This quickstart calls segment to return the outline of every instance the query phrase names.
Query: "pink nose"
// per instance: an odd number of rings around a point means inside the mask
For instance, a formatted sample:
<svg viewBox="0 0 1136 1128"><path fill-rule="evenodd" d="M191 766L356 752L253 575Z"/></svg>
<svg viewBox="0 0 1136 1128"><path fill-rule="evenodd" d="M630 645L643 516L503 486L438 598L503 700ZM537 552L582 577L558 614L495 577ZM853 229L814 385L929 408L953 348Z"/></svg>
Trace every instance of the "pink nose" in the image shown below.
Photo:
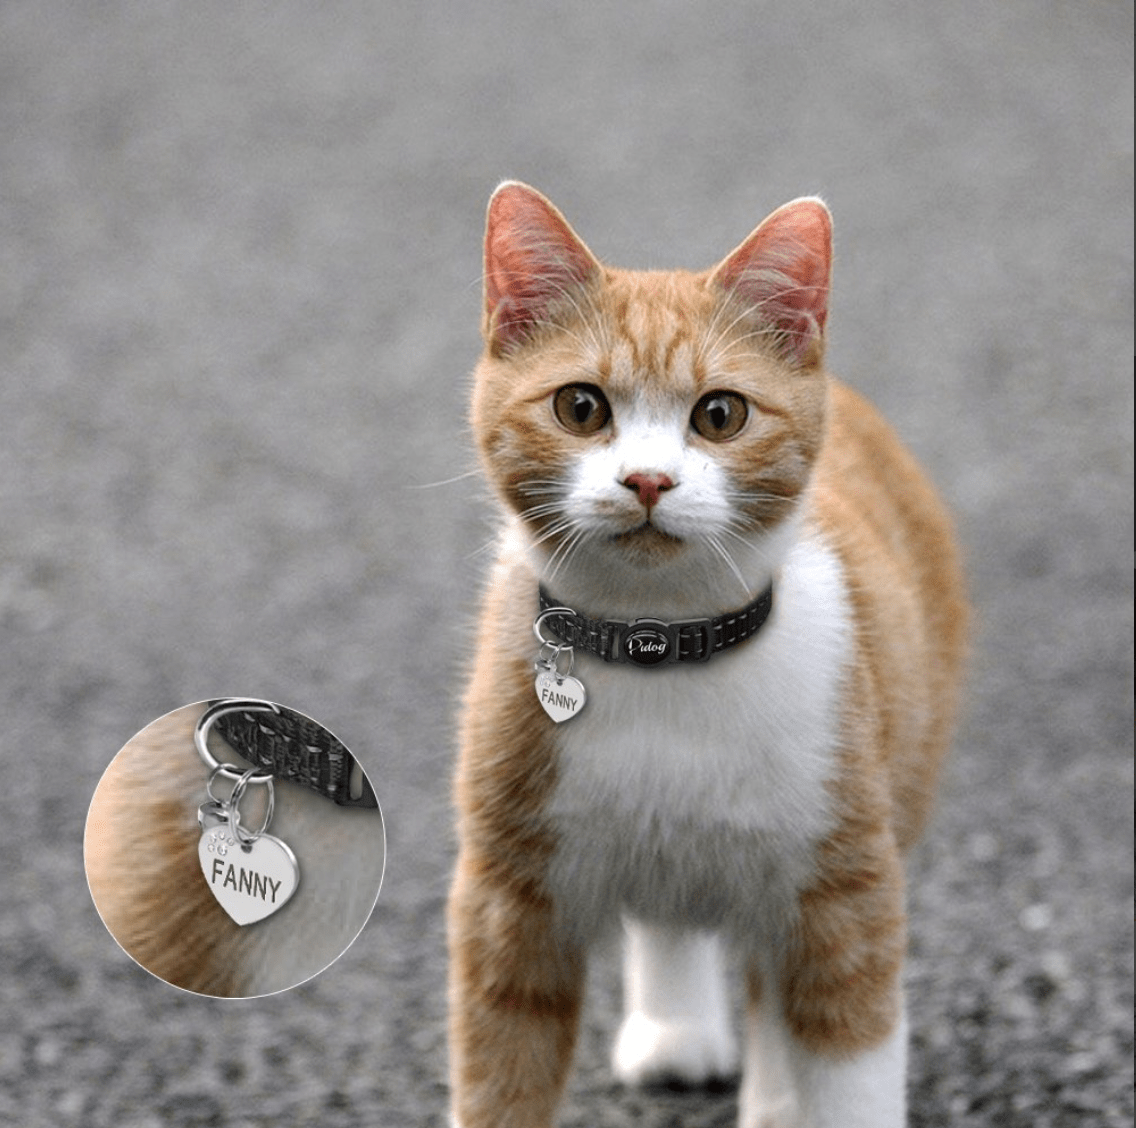
<svg viewBox="0 0 1136 1128"><path fill-rule="evenodd" d="M649 509L655 506L658 502L660 493L673 488L674 483L670 477L665 474L657 473L640 473L636 472L629 475L623 480L622 484L637 493L640 502Z"/></svg>

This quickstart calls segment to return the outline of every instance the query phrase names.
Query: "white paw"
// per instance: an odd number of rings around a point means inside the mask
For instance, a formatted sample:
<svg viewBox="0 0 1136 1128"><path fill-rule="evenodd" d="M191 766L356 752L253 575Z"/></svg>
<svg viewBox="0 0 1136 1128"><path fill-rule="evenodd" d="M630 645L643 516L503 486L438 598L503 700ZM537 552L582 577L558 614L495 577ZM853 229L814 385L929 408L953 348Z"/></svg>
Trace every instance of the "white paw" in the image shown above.
<svg viewBox="0 0 1136 1128"><path fill-rule="evenodd" d="M692 1020L654 1020L641 1013L632 1013L624 1019L613 1050L613 1071L624 1084L638 1086L654 1083L669 1082L697 1085L730 1077L737 1072L738 1057L736 1041L728 1029Z"/></svg>

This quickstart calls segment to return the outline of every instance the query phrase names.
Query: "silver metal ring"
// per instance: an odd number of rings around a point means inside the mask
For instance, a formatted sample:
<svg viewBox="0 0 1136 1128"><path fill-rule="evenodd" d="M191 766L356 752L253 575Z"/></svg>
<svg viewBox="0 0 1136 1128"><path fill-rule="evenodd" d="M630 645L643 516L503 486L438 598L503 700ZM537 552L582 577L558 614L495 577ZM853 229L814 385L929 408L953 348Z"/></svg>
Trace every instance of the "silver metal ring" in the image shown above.
<svg viewBox="0 0 1136 1128"><path fill-rule="evenodd" d="M255 699L225 699L207 709L198 720L194 733L194 742L201 759L210 770L231 780L237 781L245 774L244 770L230 764L221 764L209 750L207 744L208 733L213 724L219 717L235 712L270 711L280 715L281 709L272 702ZM273 777L271 772L252 770L252 774L246 782L259 783L270 781Z"/></svg>
<svg viewBox="0 0 1136 1128"><path fill-rule="evenodd" d="M559 644L546 641L541 646L538 656L537 668L553 669L558 681L562 681L566 677L571 675L574 665L574 648L569 644ZM560 659L563 654L567 654L567 664L565 668L560 668ZM546 658L546 651L550 652Z"/></svg>
<svg viewBox="0 0 1136 1128"><path fill-rule="evenodd" d="M250 768L241 775L234 787L228 803L229 828L234 838L242 848L246 848L266 831L274 812L274 788L271 776L267 781L268 792L266 809L261 827L255 832L245 832L241 825L239 815L239 802L249 782L253 782L252 778L255 773L255 769Z"/></svg>
<svg viewBox="0 0 1136 1128"><path fill-rule="evenodd" d="M258 777L256 768L244 769L232 764L219 764L211 772L206 787L207 796L212 803L221 808L227 808L238 803L249 783L271 785L275 781L271 777L267 779ZM214 782L218 777L235 778L236 782L228 797L223 799L217 797L213 790Z"/></svg>
<svg viewBox="0 0 1136 1128"><path fill-rule="evenodd" d="M214 782L227 767L231 771L236 769L235 765L226 765L218 764L211 772L206 787L207 797L214 803L220 807L225 807L229 800L221 800L213 793L213 786Z"/></svg>
<svg viewBox="0 0 1136 1128"><path fill-rule="evenodd" d="M547 639L541 634L540 629L543 622L547 617L558 614L562 614L575 615L574 610L568 607L559 606L546 609L537 615L534 621L533 628L534 634L537 640L543 645L549 645L562 646L566 644L558 642L553 642Z"/></svg>

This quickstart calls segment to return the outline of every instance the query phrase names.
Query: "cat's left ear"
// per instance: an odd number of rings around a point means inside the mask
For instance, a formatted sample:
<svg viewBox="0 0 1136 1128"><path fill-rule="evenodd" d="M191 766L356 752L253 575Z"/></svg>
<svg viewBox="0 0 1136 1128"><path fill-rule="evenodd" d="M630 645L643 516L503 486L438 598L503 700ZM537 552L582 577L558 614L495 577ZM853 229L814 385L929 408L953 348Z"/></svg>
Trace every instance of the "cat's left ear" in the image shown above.
<svg viewBox="0 0 1136 1128"><path fill-rule="evenodd" d="M756 318L770 325L785 356L807 368L817 365L823 354L823 335L828 306L832 253L832 222L830 212L819 198L805 197L787 203L771 214L756 230L711 273L711 282L751 306Z"/></svg>
<svg viewBox="0 0 1136 1128"><path fill-rule="evenodd" d="M602 268L558 210L540 193L522 182L508 181L499 186L489 202L485 240L484 309L483 334L494 353L503 352L527 340L535 330L554 321L563 309L575 309L573 292L597 278Z"/></svg>

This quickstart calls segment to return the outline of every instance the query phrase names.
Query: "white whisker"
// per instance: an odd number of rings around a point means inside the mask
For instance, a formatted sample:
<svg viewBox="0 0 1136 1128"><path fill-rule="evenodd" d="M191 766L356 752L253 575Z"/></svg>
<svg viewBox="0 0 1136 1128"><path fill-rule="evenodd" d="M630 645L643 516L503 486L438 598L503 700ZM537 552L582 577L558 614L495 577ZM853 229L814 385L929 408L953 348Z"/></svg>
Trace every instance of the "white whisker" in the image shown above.
<svg viewBox="0 0 1136 1128"><path fill-rule="evenodd" d="M410 483L403 488L417 490L431 489L454 484L474 477L478 477L481 473L480 469L475 468L449 478L437 481L425 483Z"/></svg>
<svg viewBox="0 0 1136 1128"><path fill-rule="evenodd" d="M565 539L550 556L546 570L546 578L551 582L581 546L591 535L590 529L575 522L575 526L570 536Z"/></svg>
<svg viewBox="0 0 1136 1128"><path fill-rule="evenodd" d="M497 538L492 538L467 553L463 559L470 561L485 556L498 548L498 542Z"/></svg>
<svg viewBox="0 0 1136 1128"><path fill-rule="evenodd" d="M712 533L705 533L702 537L703 541L717 554L737 580L744 591L749 594L749 586L732 556L716 534Z"/></svg>

